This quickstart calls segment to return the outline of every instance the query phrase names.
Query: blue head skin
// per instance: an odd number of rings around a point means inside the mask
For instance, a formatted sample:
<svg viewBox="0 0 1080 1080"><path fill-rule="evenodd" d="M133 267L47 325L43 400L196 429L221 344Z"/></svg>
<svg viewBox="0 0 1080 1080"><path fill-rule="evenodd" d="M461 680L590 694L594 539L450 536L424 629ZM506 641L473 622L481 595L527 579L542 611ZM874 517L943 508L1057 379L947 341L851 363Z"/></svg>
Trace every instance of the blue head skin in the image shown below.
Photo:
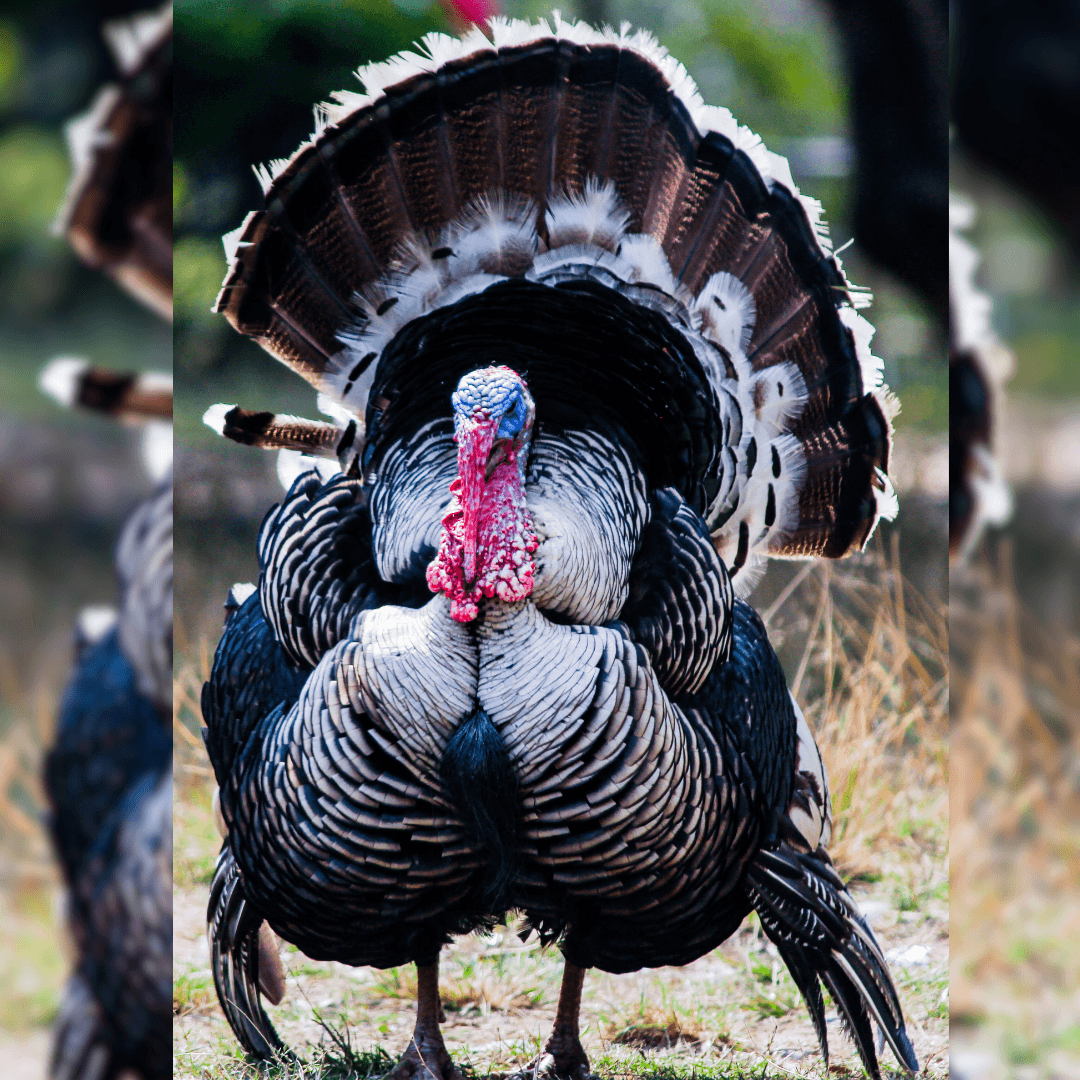
<svg viewBox="0 0 1080 1080"><path fill-rule="evenodd" d="M523 379L515 372L504 366L476 370L464 376L452 396L456 437L460 440L463 431L481 422L498 420L498 426L484 472L489 479L497 465L507 457L508 451L515 451L521 481L524 485L525 462L528 454L535 411L534 403Z"/></svg>

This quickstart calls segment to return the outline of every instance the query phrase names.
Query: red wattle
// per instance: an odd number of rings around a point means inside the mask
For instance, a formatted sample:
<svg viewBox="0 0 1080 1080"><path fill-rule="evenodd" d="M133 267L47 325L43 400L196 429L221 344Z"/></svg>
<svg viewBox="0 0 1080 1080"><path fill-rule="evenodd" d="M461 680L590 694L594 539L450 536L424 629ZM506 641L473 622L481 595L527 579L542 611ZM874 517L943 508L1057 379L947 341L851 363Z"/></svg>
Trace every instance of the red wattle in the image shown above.
<svg viewBox="0 0 1080 1080"><path fill-rule="evenodd" d="M538 545L526 506L516 454L513 450L496 466L490 478L485 477L487 461L497 432L498 420L481 415L462 424L457 434L459 475L449 488L454 497L444 518L440 550L427 569L427 582L433 592L443 592L451 599L451 617L464 623L476 617L481 598L497 596L508 603L524 599L532 592L534 568L532 556Z"/></svg>

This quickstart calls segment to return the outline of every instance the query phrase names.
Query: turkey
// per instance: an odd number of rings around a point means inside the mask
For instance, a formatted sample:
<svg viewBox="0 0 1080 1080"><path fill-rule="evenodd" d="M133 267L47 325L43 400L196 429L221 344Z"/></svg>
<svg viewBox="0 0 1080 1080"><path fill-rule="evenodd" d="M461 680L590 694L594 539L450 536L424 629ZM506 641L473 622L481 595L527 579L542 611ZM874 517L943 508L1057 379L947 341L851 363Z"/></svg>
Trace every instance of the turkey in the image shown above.
<svg viewBox="0 0 1080 1080"><path fill-rule="evenodd" d="M261 171L267 204L224 241L231 261L217 309L318 389L322 422L220 404L206 421L238 442L337 460L337 474L304 473L261 525L258 584L235 589L202 704L226 837L212 884L208 916L214 978L222 1008L244 1048L262 1059L286 1053L260 1000L271 983L264 924L312 958L381 967L418 964L415 1036L391 1077L459 1078L439 1033L438 952L454 935L490 927L513 911L566 958L558 1015L537 1075L583 1078L589 1070L577 1023L584 973L690 963L729 937L753 909L790 969L827 1055L824 983L872 1076L879 1076L874 1025L906 1069L918 1068L883 953L827 856L832 814L821 758L747 595L767 556L840 556L861 545L896 504L887 476L892 402L868 345L872 331L828 244L817 205L798 194L786 165L724 110L704 105L687 73L647 35L563 23L494 21L460 40L432 35L418 51L360 71L368 93L342 93L317 111L317 133L288 160Z"/></svg>
<svg viewBox="0 0 1080 1080"><path fill-rule="evenodd" d="M950 555L962 561L973 551L987 524L1003 525L1011 515L1012 498L995 454L1003 387L1013 372L1013 357L992 331L990 316L990 299L975 287L974 278L978 257L975 248L962 236L974 221L973 207L958 195L950 196L950 280L949 363L950 377Z"/></svg>
<svg viewBox="0 0 1080 1080"><path fill-rule="evenodd" d="M116 550L121 603L115 612L93 609L79 622L75 670L62 701L55 742L45 761L45 785L50 805L49 827L69 894L69 915L77 956L76 969L66 989L54 1035L50 1075L55 1080L92 1080L117 1076L126 1068L147 1080L171 1076L171 739L167 725L171 711L172 567L172 484L168 476L127 521Z"/></svg>
<svg viewBox="0 0 1080 1080"><path fill-rule="evenodd" d="M170 733L172 693L172 379L168 374L111 372L77 357L54 359L41 373L40 387L65 407L82 407L141 428L144 463L155 487L125 522L114 553L119 588L118 607L87 609L77 624L75 669L62 699L54 744L44 761L50 832L68 894L68 914L76 955L54 1028L49 1069L50 1080L164 1080L172 1075L172 742ZM122 73L122 84L103 88L90 112L68 126L75 172L57 225L85 261L104 270L157 313L171 319L171 7L105 28Z"/></svg>
<svg viewBox="0 0 1080 1080"><path fill-rule="evenodd" d="M119 586L119 607L86 609L76 628L76 666L61 703L55 742L45 761L45 786L50 805L49 828L68 892L69 918L77 957L75 970L66 988L54 1032L50 1069L52 1080L106 1080L128 1070L145 1080L171 1076L171 842L172 790L171 745L172 591L172 466L162 458L160 439L144 440L148 470L158 478L154 492L130 514L117 543L115 560ZM93 367L83 360L59 357L41 375L42 388L66 406L78 405L132 422L164 425L172 410L171 379L158 374L121 374Z"/></svg>

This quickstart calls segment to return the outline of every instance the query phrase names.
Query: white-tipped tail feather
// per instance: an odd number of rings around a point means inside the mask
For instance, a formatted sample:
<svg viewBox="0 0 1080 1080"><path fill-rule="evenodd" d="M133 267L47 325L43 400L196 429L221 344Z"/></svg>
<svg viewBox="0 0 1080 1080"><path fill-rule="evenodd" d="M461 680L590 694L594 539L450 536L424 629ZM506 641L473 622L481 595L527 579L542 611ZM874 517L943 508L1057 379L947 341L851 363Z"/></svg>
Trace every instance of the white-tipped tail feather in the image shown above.
<svg viewBox="0 0 1080 1080"><path fill-rule="evenodd" d="M207 408L202 417L202 422L220 435L224 436L227 415L238 406L234 404L217 403Z"/></svg>
<svg viewBox="0 0 1080 1080"><path fill-rule="evenodd" d="M76 404L82 377L90 367L89 361L83 358L57 357L48 363L39 375L39 387L62 406L70 408Z"/></svg>

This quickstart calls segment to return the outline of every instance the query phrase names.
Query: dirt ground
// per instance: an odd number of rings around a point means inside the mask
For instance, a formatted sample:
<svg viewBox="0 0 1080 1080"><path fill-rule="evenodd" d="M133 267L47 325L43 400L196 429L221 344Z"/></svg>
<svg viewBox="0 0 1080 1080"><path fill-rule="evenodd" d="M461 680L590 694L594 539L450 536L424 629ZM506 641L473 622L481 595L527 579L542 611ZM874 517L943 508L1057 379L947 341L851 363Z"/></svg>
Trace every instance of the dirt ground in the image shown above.
<svg viewBox="0 0 1080 1080"><path fill-rule="evenodd" d="M582 1005L583 1043L594 1063L600 1054L662 1060L664 1064L772 1063L767 1075L821 1076L821 1061L808 1013L774 949L751 921L720 948L685 968L664 968L620 976L589 972ZM535 1055L553 1021L561 969L558 951L521 943L511 928L499 928L490 938L463 938L442 953L441 974L447 1021L443 1030L450 1053L481 1075L509 1072ZM875 884L856 884L855 894L892 961L915 1050L929 1077L948 1076L948 903L942 864L926 859L916 897L888 872ZM303 1055L325 1037L316 1016L346 1027L358 1049L380 1046L393 1056L406 1047L413 1022L414 968L379 971L310 961L288 945L282 951L289 979L286 1001L268 1010L281 1036ZM219 1076L223 1060L235 1059L235 1042L217 1004L211 979L205 931L206 882L177 886L174 899L175 1077ZM189 828L178 844L177 880L184 876L183 862L205 877L208 834ZM862 1075L852 1044L843 1036L835 1011L828 1012L832 1062ZM203 817L191 804L177 822Z"/></svg>

